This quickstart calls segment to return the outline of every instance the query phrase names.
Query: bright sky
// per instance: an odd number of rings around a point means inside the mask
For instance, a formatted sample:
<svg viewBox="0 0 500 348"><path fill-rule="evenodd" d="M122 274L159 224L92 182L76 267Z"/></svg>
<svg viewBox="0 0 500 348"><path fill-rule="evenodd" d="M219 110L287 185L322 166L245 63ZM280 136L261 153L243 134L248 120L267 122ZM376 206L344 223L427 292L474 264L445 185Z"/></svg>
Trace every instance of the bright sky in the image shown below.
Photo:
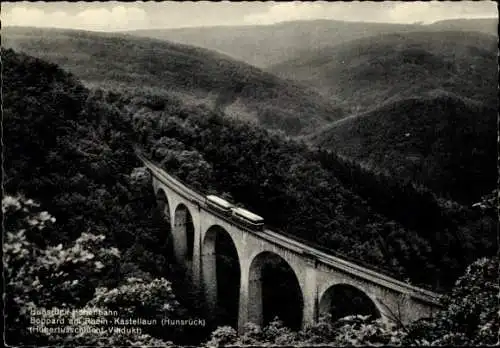
<svg viewBox="0 0 500 348"><path fill-rule="evenodd" d="M420 22L429 23L442 19L498 17L497 4L493 1L465 1L453 2L449 1L415 2L386 1L382 2L326 2L322 1L310 2L242 2L238 3L222 2L177 2L171 1L159 2L75 2L17 2L9 3L3 0L1 18L3 26L27 26L67 28L102 31L205 26L269 24L291 20L330 19L353 21L368 21L375 22L408 23Z"/></svg>

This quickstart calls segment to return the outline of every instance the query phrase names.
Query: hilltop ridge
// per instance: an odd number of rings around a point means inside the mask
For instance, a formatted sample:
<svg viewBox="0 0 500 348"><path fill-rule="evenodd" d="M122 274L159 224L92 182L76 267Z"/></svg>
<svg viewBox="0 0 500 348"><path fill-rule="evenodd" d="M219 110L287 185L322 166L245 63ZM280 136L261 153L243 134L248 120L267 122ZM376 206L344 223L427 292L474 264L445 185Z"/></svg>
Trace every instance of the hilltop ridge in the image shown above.
<svg viewBox="0 0 500 348"><path fill-rule="evenodd" d="M431 96L410 98L386 103L378 108L334 123L326 128L310 136L309 140L318 146L329 149L367 165L374 171L386 171L400 178L409 178L413 181L429 187L435 192L462 202L471 204L493 190L496 184L496 134L497 111L480 103L464 99L456 95L442 91L436 91Z"/></svg>
<svg viewBox="0 0 500 348"><path fill-rule="evenodd" d="M121 34L108 34L70 30L22 28L3 28L3 45L42 58L59 65L79 77L87 86L111 89L120 88L143 88L147 87L174 92L186 99L209 105L213 108L224 110L229 116L261 124L269 128L279 129L291 134L296 134L310 130L342 117L343 113L332 101L322 97L319 93L290 81L283 80L267 72L213 51L202 48Z"/></svg>
<svg viewBox="0 0 500 348"><path fill-rule="evenodd" d="M375 107L384 102L424 95L435 89L442 89L466 98L473 99L493 107L497 105L497 84L498 80L497 57L497 37L475 32L441 31L443 32L390 33L352 41L341 45L301 53L287 61L267 69L279 76L300 82L306 86L313 87L326 96L333 96L342 102L342 106L351 112L365 111Z"/></svg>
<svg viewBox="0 0 500 348"><path fill-rule="evenodd" d="M496 36L498 19L492 18L481 18L483 19L465 20L458 19L437 22L429 24L404 24L369 22L356 22L322 19L289 21L266 25L221 26L167 29L154 29L127 31L127 33L142 37L148 37L193 45L215 50L229 55L239 60L264 68L280 63L301 52L320 49L362 38L398 32L454 30L477 31Z"/></svg>

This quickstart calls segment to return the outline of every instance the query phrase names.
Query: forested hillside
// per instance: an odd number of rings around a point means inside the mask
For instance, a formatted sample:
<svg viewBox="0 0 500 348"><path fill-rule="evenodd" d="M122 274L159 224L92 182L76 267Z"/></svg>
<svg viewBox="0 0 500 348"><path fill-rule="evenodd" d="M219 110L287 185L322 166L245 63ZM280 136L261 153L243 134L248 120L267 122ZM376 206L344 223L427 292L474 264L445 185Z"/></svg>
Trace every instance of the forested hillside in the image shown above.
<svg viewBox="0 0 500 348"><path fill-rule="evenodd" d="M182 318L202 310L203 304L183 286L168 255L168 228L157 210L148 176L139 169L132 147L138 145L171 173L201 191L217 193L262 215L278 230L326 247L331 251L370 265L414 284L447 291L471 262L482 256L496 254L496 215L488 196L477 210L438 200L427 190L389 178L378 177L329 153L311 150L305 145L253 125L226 117L222 113L203 106L186 105L181 98L161 91L152 94L150 89L88 90L74 77L52 64L5 49L2 53L4 120L4 189L10 198L2 202L2 212L8 213L6 246L7 262L7 341L15 344L128 345L166 346L170 340L178 344L200 342L210 328L148 326L140 336L131 334L95 335L54 335L34 334L26 330L30 310L55 307L120 309L126 313L140 313L148 318ZM482 260L470 269L453 294L477 294L484 301L473 307L470 299L462 303L449 302L450 309L434 322L419 324L412 334L419 339L442 342L443 330L452 323L458 332L451 342L491 342L491 332L499 325L491 313L494 285L489 261ZM334 330L324 338L332 341L343 332L321 323L308 333L316 340L314 330ZM489 284L483 295L476 286L485 278ZM285 331L271 329L269 341ZM258 331L253 330L253 344L259 344ZM23 198L17 194L36 199L41 206Z"/></svg>
<svg viewBox="0 0 500 348"><path fill-rule="evenodd" d="M374 171L388 172L392 175L402 179L406 178L430 188L439 195L470 204L474 203L482 196L492 191L497 185L497 109L488 107L483 104L448 93L441 92L432 97L407 99L392 103L388 103L374 110L335 123L326 129L312 136L310 140L320 147L334 151L364 164Z"/></svg>
<svg viewBox="0 0 500 348"><path fill-rule="evenodd" d="M314 86L325 95L334 97L341 101L341 105L353 113L369 110L377 107L382 103L427 95L435 90L442 90L483 103L488 107L496 108L498 75L497 62L497 37L476 32L456 31L428 31L420 32L380 35L353 41L340 45L316 50L304 51L287 61L267 69L280 76L299 81L309 86Z"/></svg>
<svg viewBox="0 0 500 348"><path fill-rule="evenodd" d="M3 212L9 214L5 224L7 235L4 250L7 254L6 284L7 340L10 344L61 344L61 336L28 332L30 310L57 307L82 308L86 306L112 309L118 307L126 319L128 313L143 313L146 318L184 318L188 307L194 315L195 305L180 281L175 282L176 297L168 280L176 271L168 253L170 243L168 228L156 206L149 180L133 169L141 164L134 155L132 128L123 120L119 111L81 85L76 78L52 64L8 50L2 50L4 175L3 190L11 198L2 203ZM157 325L146 328L143 337L106 333L108 345L158 345L158 339L173 340L179 343L195 343L205 336L210 328L167 328ZM101 338L90 335L68 335L63 342L74 345L96 344ZM138 292L142 295L142 302L135 297Z"/></svg>
<svg viewBox="0 0 500 348"><path fill-rule="evenodd" d="M331 101L322 97L318 93L299 86L293 82L282 80L268 73L247 64L236 61L226 56L200 48L161 41L118 34L107 34L67 30L24 28L4 28L2 32L2 45L42 58L59 65L76 75L88 86L109 88L122 87L134 88L138 86L172 91L191 103L206 103L217 109L226 109L229 116L262 124L269 128L281 129L290 134L295 134L306 131L340 118L343 112Z"/></svg>
<svg viewBox="0 0 500 348"><path fill-rule="evenodd" d="M429 25L384 23L354 22L331 20L306 20L285 22L269 25L190 28L168 29L134 30L128 33L138 36L154 38L198 46L222 52L240 60L259 67L267 68L273 65L286 61L300 53L330 47L350 41L363 38L375 36L379 34L400 33L433 30L431 31L452 30L478 31L492 35L496 35L498 20L490 18L485 19L440 21Z"/></svg>

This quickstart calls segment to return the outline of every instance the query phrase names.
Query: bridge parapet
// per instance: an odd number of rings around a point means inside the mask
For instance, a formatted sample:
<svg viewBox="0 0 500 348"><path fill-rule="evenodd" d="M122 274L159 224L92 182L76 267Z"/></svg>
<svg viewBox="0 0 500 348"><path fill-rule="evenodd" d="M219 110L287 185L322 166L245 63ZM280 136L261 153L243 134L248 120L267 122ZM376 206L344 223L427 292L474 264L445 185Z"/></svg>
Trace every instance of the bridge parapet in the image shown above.
<svg viewBox="0 0 500 348"><path fill-rule="evenodd" d="M157 166L151 161L144 157L140 152L136 152L137 156L143 163L152 173L156 177L167 186L185 198L194 203L205 204L205 196L186 186L179 180L175 178L167 173L162 169Z"/></svg>

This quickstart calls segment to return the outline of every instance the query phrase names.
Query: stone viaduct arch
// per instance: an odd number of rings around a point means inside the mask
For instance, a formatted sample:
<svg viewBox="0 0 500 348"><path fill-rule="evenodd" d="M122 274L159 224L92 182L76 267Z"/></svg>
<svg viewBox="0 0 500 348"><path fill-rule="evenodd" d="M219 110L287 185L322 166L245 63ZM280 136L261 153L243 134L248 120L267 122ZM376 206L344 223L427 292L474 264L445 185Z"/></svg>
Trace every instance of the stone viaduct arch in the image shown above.
<svg viewBox="0 0 500 348"><path fill-rule="evenodd" d="M252 322L261 326L266 325L276 317L283 321L289 327L293 329L300 329L302 325L304 301L304 294L297 277L296 272L288 262L276 253L265 251L253 257L249 265L248 297L253 300L249 303L248 314L248 321Z"/></svg>
<svg viewBox="0 0 500 348"><path fill-rule="evenodd" d="M156 201L158 208L164 215L166 220L170 223L170 207L167 196L165 192L162 188L158 188L155 192Z"/></svg>
<svg viewBox="0 0 500 348"><path fill-rule="evenodd" d="M166 202L164 210L168 210L172 227L175 252L179 261L184 263L191 275L193 285L203 291L207 301L213 309L221 308L221 289L231 282L234 294L239 292L238 301L229 306L233 324L241 331L246 323L251 322L259 324L269 320L269 308L262 296L266 288L266 267L270 264L280 264L287 275L286 279L296 296L294 308L296 320L291 326L303 327L316 321L321 314L339 309L337 298L349 294L353 295L364 314L372 314L386 320L393 320L396 314L403 323L432 315L440 306L440 295L405 283L377 272L325 253L285 236L266 229L259 232L243 227L230 218L210 208L206 203L205 197L186 186L140 155L139 156L152 173L154 192L162 198L162 191L166 199L159 199L159 204ZM225 253L234 258L230 263L234 272L219 274L225 270L217 260ZM281 312L275 309L270 314Z"/></svg>
<svg viewBox="0 0 500 348"><path fill-rule="evenodd" d="M179 203L174 211L174 215L172 232L174 241L174 252L176 259L180 264L185 263L187 269L191 269L192 267L194 243L194 227L192 215L188 207L183 203Z"/></svg>
<svg viewBox="0 0 500 348"><path fill-rule="evenodd" d="M240 256L235 243L229 232L219 225L212 225L205 231L201 248L202 260L202 281L204 285L207 302L211 308L212 313L215 313L215 319L219 325L231 325L236 327L238 322L240 280L241 276Z"/></svg>
<svg viewBox="0 0 500 348"><path fill-rule="evenodd" d="M379 309L376 303L377 301L373 299L361 289L351 285L338 283L331 286L319 297L319 315L331 315L333 321L352 314L368 315L373 318L377 318L381 317L381 309Z"/></svg>
<svg viewBox="0 0 500 348"><path fill-rule="evenodd" d="M168 247L167 256L174 255L174 251L175 247L173 244L173 239L171 219L171 211L169 202L166 194L164 189L160 188L156 189L155 187L155 195L157 207L161 218L163 219L166 227L164 236L168 241Z"/></svg>

